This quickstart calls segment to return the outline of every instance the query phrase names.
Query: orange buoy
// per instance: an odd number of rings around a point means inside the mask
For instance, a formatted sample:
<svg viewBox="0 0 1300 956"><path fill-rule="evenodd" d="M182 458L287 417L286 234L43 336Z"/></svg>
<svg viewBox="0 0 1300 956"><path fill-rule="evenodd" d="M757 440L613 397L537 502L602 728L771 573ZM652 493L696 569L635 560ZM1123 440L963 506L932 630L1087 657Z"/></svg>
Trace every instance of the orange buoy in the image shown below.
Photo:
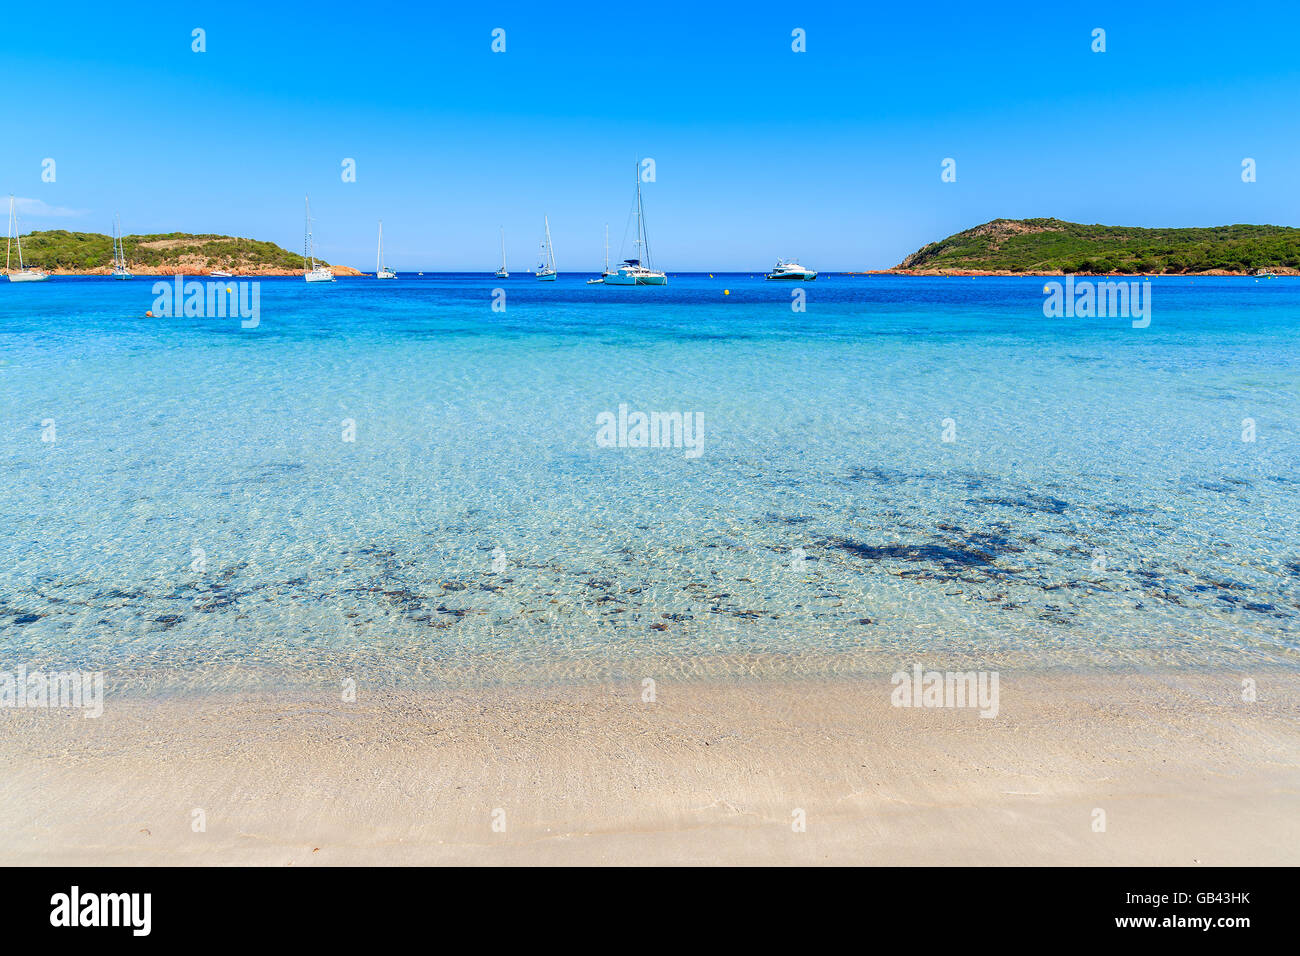
<svg viewBox="0 0 1300 956"><path fill-rule="evenodd" d="M153 317L153 314L151 310L146 312L146 317Z"/></svg>

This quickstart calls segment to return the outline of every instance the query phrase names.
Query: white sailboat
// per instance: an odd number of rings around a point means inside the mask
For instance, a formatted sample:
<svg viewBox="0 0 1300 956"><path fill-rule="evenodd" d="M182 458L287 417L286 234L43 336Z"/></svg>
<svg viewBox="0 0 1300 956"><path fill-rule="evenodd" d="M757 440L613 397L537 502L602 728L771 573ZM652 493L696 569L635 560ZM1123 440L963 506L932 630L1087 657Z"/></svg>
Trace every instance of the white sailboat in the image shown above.
<svg viewBox="0 0 1300 956"><path fill-rule="evenodd" d="M504 235L504 228L501 226L501 252L502 256L500 268L496 271L495 276L498 278L508 278L509 276L506 265L506 257Z"/></svg>
<svg viewBox="0 0 1300 956"><path fill-rule="evenodd" d="M9 239L7 243L6 262L6 272L10 282L20 282L43 281L49 278L47 274L35 269L26 268L23 259L21 247L21 239L18 233L18 219L16 211L15 199L11 193L9 208ZM16 273L10 270L10 248L16 241L17 247L19 269Z"/></svg>
<svg viewBox="0 0 1300 956"><path fill-rule="evenodd" d="M305 225L304 254L305 278L306 282L334 282L335 278L331 270L325 265L317 266L314 257L314 243L311 226L309 199L305 199L306 216Z"/></svg>
<svg viewBox="0 0 1300 956"><path fill-rule="evenodd" d="M606 285L631 286L650 285L667 285L666 273L654 271L644 220L644 213L641 190L640 160L636 164L636 189L634 209L636 220L636 257L624 260L616 272L604 276L602 282Z"/></svg>
<svg viewBox="0 0 1300 956"><path fill-rule="evenodd" d="M133 278L132 274L127 268L120 226L120 217L115 215L114 232L114 265L111 274L112 278L120 280L127 280Z"/></svg>
<svg viewBox="0 0 1300 956"><path fill-rule="evenodd" d="M537 280L548 281L554 281L557 274L554 261L553 248L549 231L549 219L545 216L545 239L542 244L539 263L536 273Z"/></svg>
<svg viewBox="0 0 1300 956"><path fill-rule="evenodd" d="M587 284L602 284L612 273L609 267L609 247L608 224L605 224L605 252L604 267L600 277L587 280Z"/></svg>
<svg viewBox="0 0 1300 956"><path fill-rule="evenodd" d="M377 259L377 269L376 278L381 279L393 279L397 278L396 273L386 268L384 264L383 255L382 228L382 220L379 220L379 231Z"/></svg>

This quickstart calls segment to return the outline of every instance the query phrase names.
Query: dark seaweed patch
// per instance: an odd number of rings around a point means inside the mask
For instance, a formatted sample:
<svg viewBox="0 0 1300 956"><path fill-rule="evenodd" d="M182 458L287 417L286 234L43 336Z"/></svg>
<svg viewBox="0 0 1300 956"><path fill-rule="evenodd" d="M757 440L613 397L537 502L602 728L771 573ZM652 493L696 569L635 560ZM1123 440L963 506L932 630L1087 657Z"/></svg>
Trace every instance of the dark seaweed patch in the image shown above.
<svg viewBox="0 0 1300 956"><path fill-rule="evenodd" d="M1212 491L1218 493L1228 493L1236 490L1229 485L1221 482L1197 482L1194 487L1205 490Z"/></svg>
<svg viewBox="0 0 1300 956"><path fill-rule="evenodd" d="M236 604L238 599L235 595L225 594L215 589L202 597L195 597L193 606L195 610L206 613L210 613Z"/></svg>
<svg viewBox="0 0 1300 956"><path fill-rule="evenodd" d="M1061 514L1071 507L1069 503L1050 495L1027 495L1019 498L1001 498L985 497L972 500L972 503L990 504L1017 509L1024 511L1054 514Z"/></svg>
<svg viewBox="0 0 1300 956"><path fill-rule="evenodd" d="M1271 604L1250 601L1232 594L1222 594L1217 596L1217 600L1230 604L1243 609L1258 612L1268 612L1276 610L1275 606Z"/></svg>
<svg viewBox="0 0 1300 956"><path fill-rule="evenodd" d="M1058 607L1050 607L1037 615L1038 619L1051 623L1061 625L1071 625L1073 622L1071 618Z"/></svg>
<svg viewBox="0 0 1300 956"><path fill-rule="evenodd" d="M877 546L863 544L846 539L836 539L826 542L829 546L841 549L866 560L875 561L890 559L912 562L967 566L993 566L994 557L985 551L942 544L900 544Z"/></svg>
<svg viewBox="0 0 1300 956"><path fill-rule="evenodd" d="M764 516L768 519L775 522L788 525L800 525L815 520L810 516L804 516L800 515L790 516L779 515L771 512L769 512Z"/></svg>

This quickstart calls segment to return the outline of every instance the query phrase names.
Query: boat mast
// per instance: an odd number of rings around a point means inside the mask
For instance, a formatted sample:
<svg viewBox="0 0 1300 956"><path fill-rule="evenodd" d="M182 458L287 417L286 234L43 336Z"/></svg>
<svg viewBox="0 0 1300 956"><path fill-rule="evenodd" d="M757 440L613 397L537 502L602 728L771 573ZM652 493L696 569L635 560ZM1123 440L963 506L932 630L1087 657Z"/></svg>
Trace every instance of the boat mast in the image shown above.
<svg viewBox="0 0 1300 956"><path fill-rule="evenodd" d="M555 270L553 247L549 230L549 218L544 216L546 236L546 245L548 257L548 266L553 273Z"/></svg>
<svg viewBox="0 0 1300 956"><path fill-rule="evenodd" d="M649 246L648 235L644 222L644 212L643 201L641 195L640 186L641 178L638 166L637 187L638 221L641 237L641 243L644 247L645 258L643 264L648 269L653 270L652 254Z"/></svg>
<svg viewBox="0 0 1300 956"><path fill-rule="evenodd" d="M305 196L305 224L304 247L304 257L305 267L310 271L314 270L314 250L312 246L311 220L310 215L309 197Z"/></svg>
<svg viewBox="0 0 1300 956"><path fill-rule="evenodd" d="M637 258L639 263L644 264L641 250L643 243L643 232L642 215L640 182L641 184L640 169L640 163L638 158L635 163L636 193L635 209L637 221L637 236L634 244L637 250Z"/></svg>
<svg viewBox="0 0 1300 956"><path fill-rule="evenodd" d="M20 229L16 209L12 195L11 196L11 207L13 219L13 231L19 260L20 272L26 271L26 269L21 248L21 242Z"/></svg>
<svg viewBox="0 0 1300 956"><path fill-rule="evenodd" d="M383 271L382 242L382 219L380 219L378 227L378 241L377 264L377 273Z"/></svg>
<svg viewBox="0 0 1300 956"><path fill-rule="evenodd" d="M9 208L8 233L6 255L6 275L10 270L10 255L14 230L13 226L15 205L13 196L11 193Z"/></svg>

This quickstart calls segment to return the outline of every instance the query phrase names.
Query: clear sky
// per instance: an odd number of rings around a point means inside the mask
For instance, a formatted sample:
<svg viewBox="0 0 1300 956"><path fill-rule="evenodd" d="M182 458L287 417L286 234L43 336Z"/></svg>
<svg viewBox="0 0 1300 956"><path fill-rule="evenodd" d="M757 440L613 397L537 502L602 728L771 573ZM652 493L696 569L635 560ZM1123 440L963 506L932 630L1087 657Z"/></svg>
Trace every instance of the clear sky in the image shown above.
<svg viewBox="0 0 1300 956"><path fill-rule="evenodd" d="M941 3L837 4L648 2L565 5L530 3L253 4L235 0L178 4L16 2L0 26L0 81L8 94L0 123L0 189L24 199L23 228L108 232L117 211L127 234L178 231L247 235L301 250L303 194L311 193L319 254L329 261L373 269L376 220L383 218L388 263L400 269L491 270L499 259L498 226L505 226L511 269L534 266L545 213L549 215L560 271L598 270L607 221L617 259L632 202L634 158L653 157L657 178L644 189L656 265L669 271L761 269L785 255L821 270L886 268L926 242L994 218L1041 216L1125 225L1300 224L1300 3ZM956 159L957 182L941 183L941 161ZM1256 159L1257 182L1242 183L1241 162ZM492 53L492 29L506 30L506 53ZM192 29L206 30L206 53L192 53ZM791 51L793 29L806 30L806 53ZM1096 27L1106 29L1106 53L1090 50ZM341 181L345 158L356 160L356 182ZM45 158L55 159L55 183L41 181Z"/></svg>

